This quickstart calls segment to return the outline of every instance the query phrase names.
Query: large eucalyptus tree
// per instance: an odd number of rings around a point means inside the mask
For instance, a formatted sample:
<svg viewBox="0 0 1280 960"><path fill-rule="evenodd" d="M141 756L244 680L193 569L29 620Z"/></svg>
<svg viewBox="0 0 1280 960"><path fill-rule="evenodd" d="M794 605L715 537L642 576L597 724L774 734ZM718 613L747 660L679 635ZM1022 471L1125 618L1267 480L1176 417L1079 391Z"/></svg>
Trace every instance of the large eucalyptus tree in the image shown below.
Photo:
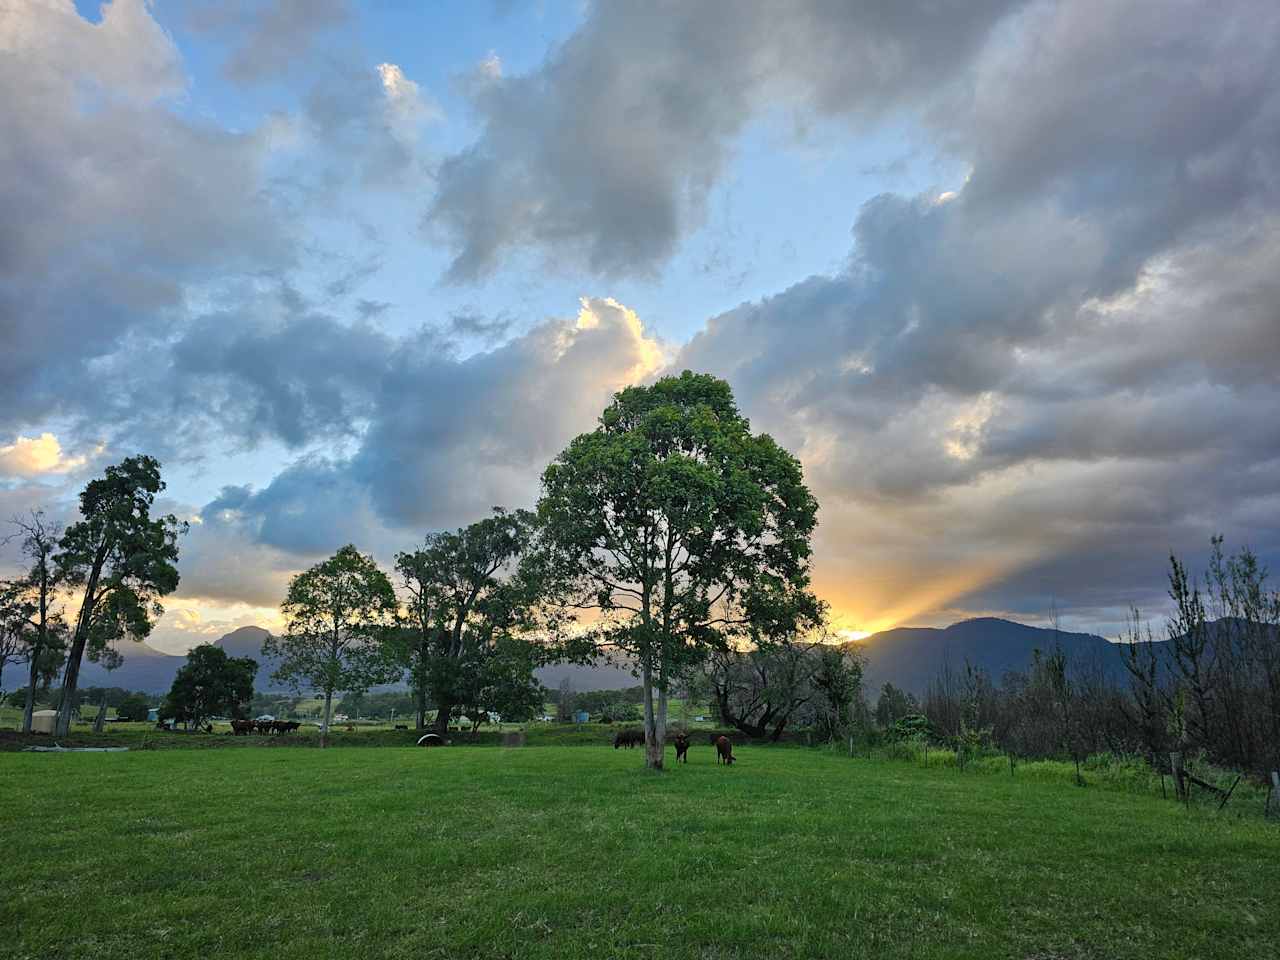
<svg viewBox="0 0 1280 960"><path fill-rule="evenodd" d="M817 503L805 485L799 462L766 434L754 434L736 406L729 385L715 377L687 372L620 391L603 413L596 430L576 437L545 471L538 509L541 536L528 564L553 609L579 611L578 630L600 648L623 651L635 660L642 680L647 767L662 768L669 694L680 673L717 649L782 640L817 627L823 610L810 588L810 539L816 524Z"/></svg>

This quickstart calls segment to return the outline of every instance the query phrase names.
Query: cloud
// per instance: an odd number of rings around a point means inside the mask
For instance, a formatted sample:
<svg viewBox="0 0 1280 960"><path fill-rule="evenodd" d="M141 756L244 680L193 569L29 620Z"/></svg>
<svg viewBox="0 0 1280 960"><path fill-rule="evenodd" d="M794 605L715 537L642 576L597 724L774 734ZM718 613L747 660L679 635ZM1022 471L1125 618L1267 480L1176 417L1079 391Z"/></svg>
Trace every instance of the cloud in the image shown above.
<svg viewBox="0 0 1280 960"><path fill-rule="evenodd" d="M1111 6L1100 19L1074 4L1040 4L1015 18L973 64L974 82L929 119L938 140L972 158L969 180L942 195L878 197L859 211L848 267L714 317L675 362L727 375L756 422L802 453L824 508L822 566L843 571L836 593L863 594L866 610L895 610L891 595L907 577L925 586L954 581L926 603L1028 612L1066 594L1098 616L1115 615L1130 602L1160 603L1161 562L1170 549L1197 554L1217 530L1280 558L1280 526L1265 508L1274 503L1280 432L1272 412L1280 401L1280 288L1275 280L1280 259L1280 15L1271 4L1241 5L1210 25L1184 5L1137 3ZM880 594L855 585L863 577L892 588ZM958 568L983 571L977 578L947 577Z"/></svg>
<svg viewBox="0 0 1280 960"><path fill-rule="evenodd" d="M274 79L298 66L325 34L346 22L351 13L346 0L220 0L197 4L187 15L187 25L199 33L218 38L230 48L222 70L228 78L239 84L255 84Z"/></svg>
<svg viewBox="0 0 1280 960"><path fill-rule="evenodd" d="M389 560L392 553L417 541L428 530L457 526L485 515L492 506L532 506L542 469L577 433L590 429L615 390L653 375L668 359L662 345L647 333L636 313L610 299L585 299L575 317L549 320L501 345L461 358L440 352L438 341L427 332L395 342L378 377L366 428L354 453L348 458L303 457L281 472L265 488L229 487L200 511L206 529L233 528L256 544L301 557L318 557L352 541Z"/></svg>
<svg viewBox="0 0 1280 960"><path fill-rule="evenodd" d="M187 288L241 272L284 267L293 260L293 247L260 188L268 144L257 133L236 133L183 119L169 107L185 84L176 48L140 0L120 0L104 6L98 25L81 19L70 1L10 6L0 20L0 87L11 93L0 104L0 221L24 226L0 235L0 354L0 431L63 413L75 415L93 407L99 382L91 367L96 360L120 350L132 337L162 337L183 315Z"/></svg>
<svg viewBox="0 0 1280 960"><path fill-rule="evenodd" d="M12 444L0 445L0 477L32 478L47 474L65 474L83 466L89 461L89 455L65 456L61 443L53 433L45 432L36 437L18 436ZM93 453L102 452L100 448Z"/></svg>
<svg viewBox="0 0 1280 960"><path fill-rule="evenodd" d="M932 2L792 3L782 16L775 4L757 1L592 6L585 23L532 74L507 77L484 61L472 86L473 103L484 129L477 141L444 159L427 224L446 239L455 253L448 279L468 283L491 273L508 253L531 247L562 267L571 263L608 277L652 274L673 255L683 237L702 223L708 194L722 176L736 140L748 123L780 107L865 125L896 110L930 103L965 67L1004 13L1020 4L1003 0L941 5Z"/></svg>

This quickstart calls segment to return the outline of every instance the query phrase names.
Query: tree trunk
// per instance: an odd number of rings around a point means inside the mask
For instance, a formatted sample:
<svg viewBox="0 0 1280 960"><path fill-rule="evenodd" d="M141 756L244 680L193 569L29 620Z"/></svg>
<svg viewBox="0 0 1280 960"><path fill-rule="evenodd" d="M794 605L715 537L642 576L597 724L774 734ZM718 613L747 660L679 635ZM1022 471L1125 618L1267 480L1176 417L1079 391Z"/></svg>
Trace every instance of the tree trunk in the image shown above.
<svg viewBox="0 0 1280 960"><path fill-rule="evenodd" d="M434 724L435 731L443 738L447 738L448 728L451 717L453 705L446 702L438 704L436 716Z"/></svg>
<svg viewBox="0 0 1280 960"><path fill-rule="evenodd" d="M657 742L657 733L653 700L653 687L651 666L649 660L649 652L645 651L642 658L642 687L646 752L646 768L660 770L664 767L661 748Z"/></svg>
<svg viewBox="0 0 1280 960"><path fill-rule="evenodd" d="M27 692L24 708L22 731L30 734L34 707L35 693L38 684L40 658L46 645L48 625L48 601L49 583L47 559L43 554L40 563L41 575L37 630L36 639L31 651L30 664Z"/></svg>
<svg viewBox="0 0 1280 960"><path fill-rule="evenodd" d="M321 729L320 745L323 749L326 745L331 715L331 704L333 691L330 689L326 689L324 703L324 717Z"/></svg>
<svg viewBox="0 0 1280 960"><path fill-rule="evenodd" d="M668 707L668 692L664 674L660 672L658 694L658 703L655 727L657 743L656 749L659 759L659 767L661 768L665 753L665 742L667 729Z"/></svg>
<svg viewBox="0 0 1280 960"><path fill-rule="evenodd" d="M71 723L80 666L80 658L83 653L84 645L83 641L77 641L70 652L64 673L62 688L62 700L60 705L55 728L55 735L64 737L68 734Z"/></svg>
<svg viewBox="0 0 1280 960"><path fill-rule="evenodd" d="M416 730L421 731L426 727L426 704L427 700L425 684L419 684L419 688L416 692Z"/></svg>
<svg viewBox="0 0 1280 960"><path fill-rule="evenodd" d="M109 552L109 544L103 544L99 549L87 581L65 670L62 688L63 699L57 719L55 733L60 736L68 735L71 720L72 706L77 686L81 663L89 635L94 607L98 601L97 588L103 566Z"/></svg>
<svg viewBox="0 0 1280 960"><path fill-rule="evenodd" d="M106 693L104 692L100 703L98 712L94 722L93 731L96 735L103 733L107 710L107 700Z"/></svg>
<svg viewBox="0 0 1280 960"><path fill-rule="evenodd" d="M23 733L30 733L32 724L36 688L38 683L38 662L39 650L37 649L33 654L30 665L30 670L23 716L22 729Z"/></svg>

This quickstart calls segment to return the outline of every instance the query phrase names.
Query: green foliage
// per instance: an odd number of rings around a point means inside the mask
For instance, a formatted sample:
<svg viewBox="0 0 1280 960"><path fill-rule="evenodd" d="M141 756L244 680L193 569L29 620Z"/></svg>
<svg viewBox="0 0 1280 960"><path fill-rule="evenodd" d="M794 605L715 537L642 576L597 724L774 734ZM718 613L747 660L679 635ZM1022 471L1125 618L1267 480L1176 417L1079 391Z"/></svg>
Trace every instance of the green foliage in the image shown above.
<svg viewBox="0 0 1280 960"><path fill-rule="evenodd" d="M599 611L581 637L597 646L628 651L640 665L648 720L659 744L664 735L666 695L683 672L734 641L761 643L786 639L817 625L823 610L809 588L810 537L816 524L816 502L804 484L800 463L766 435L752 435L724 380L688 372L645 386L630 387L616 394L595 431L577 436L545 471L538 513L542 526L539 548L526 563L551 607L571 622L579 609ZM660 754L649 758L651 765L661 766Z"/></svg>
<svg viewBox="0 0 1280 960"><path fill-rule="evenodd" d="M392 641L398 606L392 584L370 556L363 555L352 545L346 545L332 557L293 577L281 609L287 625L285 635L268 637L261 648L264 656L282 659L274 677L298 688L305 686L325 694L325 728L329 722L334 692L364 690L375 684L395 681L403 670L394 660Z"/></svg>
<svg viewBox="0 0 1280 960"><path fill-rule="evenodd" d="M194 647L187 655L187 663L179 669L162 708L164 716L199 726L209 717L223 715L242 717L246 706L253 696L253 684L258 664L252 658L230 658L222 648L210 643ZM144 708L142 718L147 716Z"/></svg>
<svg viewBox="0 0 1280 960"><path fill-rule="evenodd" d="M931 737L933 733L928 718L920 714L909 714L898 718L887 728L886 733L890 739L899 741L906 740L914 740L922 742Z"/></svg>
<svg viewBox="0 0 1280 960"><path fill-rule="evenodd" d="M396 566L409 599L407 622L398 635L398 649L414 689L437 706L437 726L444 728L455 709L475 718L489 710L524 719L540 709L541 695L532 671L551 652L528 641L524 635L530 604L537 596L528 579L511 575L531 540L534 518L529 512L496 510L494 515L455 531L430 535L419 550L397 554Z"/></svg>
<svg viewBox="0 0 1280 960"><path fill-rule="evenodd" d="M150 708L149 699L144 695L135 693L126 697L116 709L117 716L127 721L142 722L147 720Z"/></svg>

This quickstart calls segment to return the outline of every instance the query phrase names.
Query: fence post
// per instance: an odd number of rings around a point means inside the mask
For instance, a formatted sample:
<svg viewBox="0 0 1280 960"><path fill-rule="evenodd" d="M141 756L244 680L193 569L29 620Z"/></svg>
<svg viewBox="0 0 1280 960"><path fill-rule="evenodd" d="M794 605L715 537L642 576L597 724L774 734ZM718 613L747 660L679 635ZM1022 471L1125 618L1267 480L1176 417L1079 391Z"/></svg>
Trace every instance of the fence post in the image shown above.
<svg viewBox="0 0 1280 960"><path fill-rule="evenodd" d="M1176 799L1186 801L1188 792L1187 787L1183 779L1182 756L1181 752L1176 751L1170 753L1171 774L1174 783Z"/></svg>

